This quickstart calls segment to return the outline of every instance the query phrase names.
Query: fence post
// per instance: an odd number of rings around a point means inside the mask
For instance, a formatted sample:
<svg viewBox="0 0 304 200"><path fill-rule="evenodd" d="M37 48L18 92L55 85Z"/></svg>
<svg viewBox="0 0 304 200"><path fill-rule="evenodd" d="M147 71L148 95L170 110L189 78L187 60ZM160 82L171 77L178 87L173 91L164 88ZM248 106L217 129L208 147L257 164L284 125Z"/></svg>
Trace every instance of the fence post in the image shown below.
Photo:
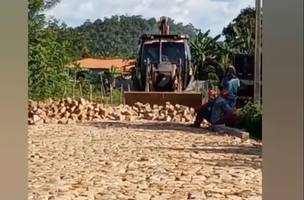
<svg viewBox="0 0 304 200"><path fill-rule="evenodd" d="M123 99L123 92L124 94L123 84L121 84L121 92L120 96L121 94L120 99L120 104L124 104Z"/></svg>
<svg viewBox="0 0 304 200"><path fill-rule="evenodd" d="M101 89L101 94L103 98L104 92L104 87L103 83L102 74L100 73Z"/></svg>
<svg viewBox="0 0 304 200"><path fill-rule="evenodd" d="M90 84L90 102L92 102L92 84Z"/></svg>
<svg viewBox="0 0 304 200"><path fill-rule="evenodd" d="M72 94L74 100L75 98L75 89L77 82L76 71L75 74L72 90Z"/></svg>
<svg viewBox="0 0 304 200"><path fill-rule="evenodd" d="M104 99L102 88L102 85L101 88L100 93L101 91L100 95L101 93L101 103Z"/></svg>
<svg viewBox="0 0 304 200"><path fill-rule="evenodd" d="M74 100L75 98L75 84L73 84L72 91L72 96Z"/></svg>
<svg viewBox="0 0 304 200"><path fill-rule="evenodd" d="M62 97L64 99L66 96L66 85L64 85L64 89Z"/></svg>
<svg viewBox="0 0 304 200"><path fill-rule="evenodd" d="M111 106L113 104L112 93L113 95L112 85L110 87L110 102Z"/></svg>
<svg viewBox="0 0 304 200"><path fill-rule="evenodd" d="M83 97L82 90L82 84L81 83L79 84L80 96Z"/></svg>

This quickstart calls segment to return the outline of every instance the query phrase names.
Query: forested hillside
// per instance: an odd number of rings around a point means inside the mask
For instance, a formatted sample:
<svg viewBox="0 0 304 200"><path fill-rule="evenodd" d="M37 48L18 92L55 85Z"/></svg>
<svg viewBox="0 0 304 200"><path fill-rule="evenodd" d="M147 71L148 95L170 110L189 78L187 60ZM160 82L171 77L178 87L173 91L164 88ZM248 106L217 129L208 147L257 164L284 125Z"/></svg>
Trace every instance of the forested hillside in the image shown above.
<svg viewBox="0 0 304 200"><path fill-rule="evenodd" d="M68 27L64 24L58 25L58 22L55 20L50 23L60 31L60 40L64 41L69 40L74 45L72 46L74 56L78 58L83 57L133 57L136 55L139 37L143 34L159 34L158 23L158 19L152 18L146 19L141 16L127 16L123 15L119 16L116 15L109 18L99 19L92 22L88 20L81 25L75 28ZM177 23L172 19L168 19L171 27L171 33L176 34L188 34L192 40L199 30L192 25L191 24L185 25L181 23Z"/></svg>
<svg viewBox="0 0 304 200"><path fill-rule="evenodd" d="M96 56L109 57L116 56L123 57L127 57L136 55L138 40L141 35L145 33L155 34L159 33L158 24L158 20L154 18L145 19L140 16L113 16L110 18L105 18L104 20L98 19L93 22L87 21L82 25L75 29L78 33L84 34L87 42L87 46L90 54ZM191 25L185 25L181 23L176 23L170 18L171 32L174 33L181 33L188 34L192 38L194 38L198 30Z"/></svg>

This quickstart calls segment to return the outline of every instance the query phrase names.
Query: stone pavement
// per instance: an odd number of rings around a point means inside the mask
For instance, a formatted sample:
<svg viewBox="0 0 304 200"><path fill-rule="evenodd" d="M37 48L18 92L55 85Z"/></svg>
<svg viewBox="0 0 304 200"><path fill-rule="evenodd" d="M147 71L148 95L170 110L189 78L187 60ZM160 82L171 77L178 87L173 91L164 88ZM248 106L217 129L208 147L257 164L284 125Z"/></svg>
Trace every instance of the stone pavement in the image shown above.
<svg viewBox="0 0 304 200"><path fill-rule="evenodd" d="M262 191L261 154L262 144L253 140L243 141L236 137L217 135L213 133L208 133L203 129L195 129L187 127L183 124L150 122L132 122L132 124L124 122L93 122L86 124L70 125L46 124L34 126L29 126L28 139L28 172L28 178L29 200L67 200L71 199L80 200L167 200L205 199L212 200L230 199L235 200L260 200Z"/></svg>

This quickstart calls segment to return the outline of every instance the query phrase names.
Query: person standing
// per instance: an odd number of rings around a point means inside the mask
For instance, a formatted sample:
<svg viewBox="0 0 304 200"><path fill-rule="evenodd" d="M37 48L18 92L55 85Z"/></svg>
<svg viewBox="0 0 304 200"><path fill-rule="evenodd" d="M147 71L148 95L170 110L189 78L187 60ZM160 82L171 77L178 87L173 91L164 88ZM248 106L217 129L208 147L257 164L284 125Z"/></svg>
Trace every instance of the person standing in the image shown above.
<svg viewBox="0 0 304 200"><path fill-rule="evenodd" d="M240 81L237 76L236 73L235 67L231 65L227 68L227 69L223 79L222 80L221 84L221 88L226 90L228 91L228 95L225 97L228 101L231 107L235 108L236 107L236 103L238 92L238 90L240 86Z"/></svg>

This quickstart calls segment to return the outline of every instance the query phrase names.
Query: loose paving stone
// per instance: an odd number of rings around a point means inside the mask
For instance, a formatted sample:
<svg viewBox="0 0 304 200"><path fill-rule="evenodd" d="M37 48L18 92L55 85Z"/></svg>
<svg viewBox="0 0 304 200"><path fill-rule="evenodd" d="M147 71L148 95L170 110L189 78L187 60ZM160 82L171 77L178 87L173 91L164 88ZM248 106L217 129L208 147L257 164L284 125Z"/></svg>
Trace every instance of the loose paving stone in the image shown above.
<svg viewBox="0 0 304 200"><path fill-rule="evenodd" d="M106 120L102 122L92 122L80 124L41 124L29 126L28 133L28 199L35 200L53 199L58 200L70 199L81 200L109 200L113 199L130 200L144 200L171 199L178 200L197 199L204 200L239 199L262 200L261 151L262 144L253 140L237 140L231 136L214 135L202 130L193 129L179 123L171 123L155 121L122 122ZM86 101L78 103L86 105Z"/></svg>

